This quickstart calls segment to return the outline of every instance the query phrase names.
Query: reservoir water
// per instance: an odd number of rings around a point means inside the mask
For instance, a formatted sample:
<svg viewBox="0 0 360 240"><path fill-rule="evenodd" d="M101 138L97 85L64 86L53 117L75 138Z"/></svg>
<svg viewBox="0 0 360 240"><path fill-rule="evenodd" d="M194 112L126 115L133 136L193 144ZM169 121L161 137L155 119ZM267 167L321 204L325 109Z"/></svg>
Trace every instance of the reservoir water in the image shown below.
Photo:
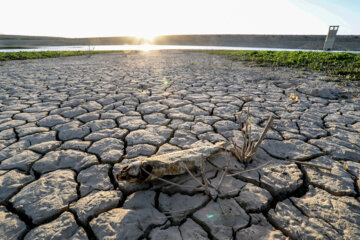
<svg viewBox="0 0 360 240"><path fill-rule="evenodd" d="M287 51L314 51L321 52L322 50L296 49L270 48L241 47L215 46L202 46L180 45L150 45L147 44L143 45L94 45L62 46L42 46L31 48L21 48L1 49L0 47L0 52L20 52L43 51L87 51L100 50L104 51L127 50L138 50L142 51L157 50L254 50ZM334 52L345 52L360 53L360 51L331 51Z"/></svg>

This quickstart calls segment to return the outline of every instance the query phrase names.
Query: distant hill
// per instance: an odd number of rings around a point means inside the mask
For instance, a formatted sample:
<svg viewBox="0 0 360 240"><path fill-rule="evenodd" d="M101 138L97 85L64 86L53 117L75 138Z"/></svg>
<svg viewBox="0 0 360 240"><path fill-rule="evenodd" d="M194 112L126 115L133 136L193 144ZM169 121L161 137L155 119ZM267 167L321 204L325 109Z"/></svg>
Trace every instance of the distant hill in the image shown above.
<svg viewBox="0 0 360 240"><path fill-rule="evenodd" d="M253 47L276 48L307 49L322 49L326 36L324 35L169 35L156 37L152 43L158 45L187 45L210 46ZM110 37L88 38L67 38L53 37L31 36L9 35L0 35L0 48L23 47L50 46L90 45L121 45L125 44L134 45L147 43L147 41L143 39L134 37ZM338 35L334 47L335 50L360 50L360 36L356 35Z"/></svg>

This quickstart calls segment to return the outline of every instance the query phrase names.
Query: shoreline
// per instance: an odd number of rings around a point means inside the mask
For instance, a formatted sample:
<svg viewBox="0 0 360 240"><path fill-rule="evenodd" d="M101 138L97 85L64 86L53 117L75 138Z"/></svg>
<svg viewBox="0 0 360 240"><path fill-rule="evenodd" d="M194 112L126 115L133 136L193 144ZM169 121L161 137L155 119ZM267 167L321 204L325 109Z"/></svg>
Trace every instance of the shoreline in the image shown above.
<svg viewBox="0 0 360 240"><path fill-rule="evenodd" d="M132 37L108 37L86 38L69 38L51 37L29 36L5 35L0 35L0 47L11 47L18 46L22 47L49 46L57 46L86 45L90 46L97 45L139 45L143 44L164 45L176 45L215 46L244 47L274 48L307 49L322 50L326 35L179 35L157 36L151 41L142 38ZM356 35L338 35L335 42L334 50L351 50L353 51L360 50L360 36Z"/></svg>

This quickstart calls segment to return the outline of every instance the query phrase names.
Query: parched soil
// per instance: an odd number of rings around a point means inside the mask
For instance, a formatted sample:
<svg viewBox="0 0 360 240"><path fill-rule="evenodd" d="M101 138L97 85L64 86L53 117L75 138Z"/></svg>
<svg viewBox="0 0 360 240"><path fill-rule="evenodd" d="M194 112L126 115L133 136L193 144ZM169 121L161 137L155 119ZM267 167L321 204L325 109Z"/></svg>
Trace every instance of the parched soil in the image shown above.
<svg viewBox="0 0 360 240"><path fill-rule="evenodd" d="M360 239L360 106L359 87L344 87L328 81L325 74L284 68L256 67L228 60L223 57L200 53L173 51L155 51L151 52L99 54L88 56L3 62L0 68L0 239L230 239ZM166 179L183 185L175 186L159 182L133 183L117 180L116 175L125 166L138 158L163 154L232 139L241 140L237 112L249 109L253 138L258 138L269 116L273 115L275 120L251 163L245 166L228 152L222 151L211 156L206 164L207 176L211 184L217 185L222 175L222 169L229 158L231 168L242 170L256 167L271 161L266 167L235 176L226 176L215 200L196 188L197 183L186 174ZM332 170L300 164L294 160L326 167Z"/></svg>

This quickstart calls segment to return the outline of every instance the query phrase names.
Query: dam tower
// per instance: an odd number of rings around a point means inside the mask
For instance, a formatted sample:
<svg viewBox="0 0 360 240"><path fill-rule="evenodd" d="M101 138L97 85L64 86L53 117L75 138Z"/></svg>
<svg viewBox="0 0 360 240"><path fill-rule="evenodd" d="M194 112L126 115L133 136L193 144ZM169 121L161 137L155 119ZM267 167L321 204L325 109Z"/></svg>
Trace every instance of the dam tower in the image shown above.
<svg viewBox="0 0 360 240"><path fill-rule="evenodd" d="M323 50L327 51L331 51L333 48L336 37L337 32L339 28L339 26L330 26L328 32L328 34L325 41L324 45Z"/></svg>

